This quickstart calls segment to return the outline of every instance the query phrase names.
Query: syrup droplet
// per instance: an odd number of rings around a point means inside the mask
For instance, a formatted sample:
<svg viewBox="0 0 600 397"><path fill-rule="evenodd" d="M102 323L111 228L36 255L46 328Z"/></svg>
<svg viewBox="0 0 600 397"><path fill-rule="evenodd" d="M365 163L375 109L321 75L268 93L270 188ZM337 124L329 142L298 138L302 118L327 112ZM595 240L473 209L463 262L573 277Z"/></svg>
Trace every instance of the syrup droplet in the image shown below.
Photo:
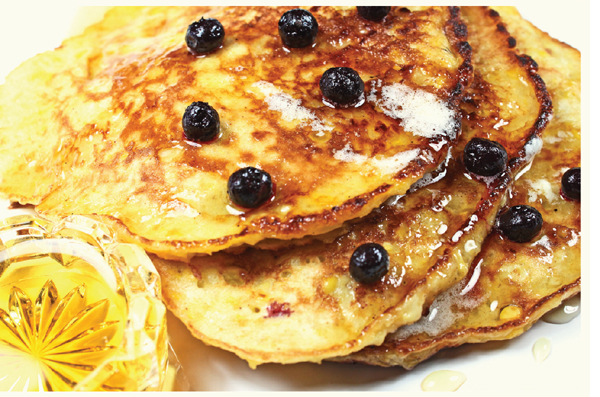
<svg viewBox="0 0 600 397"><path fill-rule="evenodd" d="M551 311L545 314L542 318L543 322L554 324L564 324L570 322L580 314L580 296L579 294L566 300L558 307Z"/></svg>
<svg viewBox="0 0 600 397"><path fill-rule="evenodd" d="M532 351L536 362L539 363L543 362L549 355L551 351L551 343L548 338L542 337L537 340L534 344Z"/></svg>
<svg viewBox="0 0 600 397"><path fill-rule="evenodd" d="M421 389L424 391L456 391L467 379L463 373L456 371L444 370L440 370L431 373L425 378L421 384Z"/></svg>
<svg viewBox="0 0 600 397"><path fill-rule="evenodd" d="M522 309L519 306L515 305L508 305L502 309L499 315L500 320L512 320L516 319L520 317L522 313Z"/></svg>
<svg viewBox="0 0 600 397"><path fill-rule="evenodd" d="M230 213L232 215L241 215L245 213L244 211L241 211L237 209L232 206L228 205L226 205L226 208L229 214Z"/></svg>

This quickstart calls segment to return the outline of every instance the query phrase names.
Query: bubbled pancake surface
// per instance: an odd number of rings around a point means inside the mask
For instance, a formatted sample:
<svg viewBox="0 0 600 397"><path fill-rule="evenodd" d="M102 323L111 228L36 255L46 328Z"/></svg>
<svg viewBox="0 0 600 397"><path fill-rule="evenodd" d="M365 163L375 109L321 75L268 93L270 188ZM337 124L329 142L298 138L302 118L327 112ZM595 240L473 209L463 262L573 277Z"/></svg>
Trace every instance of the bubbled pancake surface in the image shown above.
<svg viewBox="0 0 600 397"><path fill-rule="evenodd" d="M199 338L208 343L231 351L250 362L251 366L267 362L289 363L321 360L350 353L372 344L380 344L389 332L420 319L423 309L439 294L463 278L489 232L506 193L512 174L520 170L526 162L525 142L536 141L549 118L551 106L543 84L527 60L519 58L509 47L507 33L498 31L493 18L482 15L482 29L469 39L476 42L474 59L479 59L486 67L478 71L464 103L463 134L445 170L428 178L442 178L412 191L403 197L393 199L361 220L347 223L343 232L331 241L315 241L310 244L286 247L270 251L252 248L238 254L216 253L208 257L194 257L190 264L152 258L161 276L164 301L171 311ZM511 161L510 170L494 178L480 180L465 172L461 159L462 148L473 135L500 141L505 145ZM381 244L390 254L390 271L380 280L368 286L351 279L348 269L351 255L358 245L373 242ZM508 122L504 125L497 125L500 118Z"/></svg>
<svg viewBox="0 0 600 397"><path fill-rule="evenodd" d="M469 46L456 8L440 7L394 8L381 24L359 18L354 7L310 7L320 26L315 46L302 49L285 49L278 34L278 19L289 7L180 7L154 8L118 7L109 11L101 22L87 29L83 35L67 40L58 49L32 58L9 75L0 91L0 191L14 201L36 204L38 212L52 218L73 214L93 215L114 228L123 242L134 242L163 257L185 259L197 253L210 253L241 244L254 244L264 238L288 239L328 232L347 220L365 215L391 195L404 193L423 174L437 167L445 158L458 133L459 119L456 107L472 75ZM260 208L240 214L229 202L226 185L230 174L246 165L260 168L271 174L277 190L272 201ZM325 69L341 66L354 68L366 83L365 102L360 107L332 108L323 102L318 82ZM210 144L195 145L183 139L181 117L186 107L193 101L208 101L220 114L222 136ZM203 17L219 18L226 31L223 48L197 58L188 51L184 39L188 24ZM390 86L407 90L401 120L393 108L399 103L381 96ZM421 110L434 108L444 110L425 117Z"/></svg>
<svg viewBox="0 0 600 397"><path fill-rule="evenodd" d="M544 147L536 157L531 168L515 182L509 205L529 205L535 207L542 215L544 222L541 232L530 243L513 243L494 230L486 240L482 251L472 263L469 276L461 283L439 297L429 309L429 314L437 308L438 312L431 322L425 317L415 324L401 328L387 337L385 343L378 347L369 347L339 361L352 361L384 366L399 365L409 369L444 348L469 343L479 343L516 337L531 327L540 317L580 291L581 244L580 240L581 220L580 203L562 198L560 194L562 173L567 169L581 165L580 128L580 52L552 38L523 19L513 7L494 7L500 14L509 32L516 40L518 50L533 57L539 66L539 73L546 83L554 104L554 116L543 134ZM463 7L463 14L468 13Z"/></svg>

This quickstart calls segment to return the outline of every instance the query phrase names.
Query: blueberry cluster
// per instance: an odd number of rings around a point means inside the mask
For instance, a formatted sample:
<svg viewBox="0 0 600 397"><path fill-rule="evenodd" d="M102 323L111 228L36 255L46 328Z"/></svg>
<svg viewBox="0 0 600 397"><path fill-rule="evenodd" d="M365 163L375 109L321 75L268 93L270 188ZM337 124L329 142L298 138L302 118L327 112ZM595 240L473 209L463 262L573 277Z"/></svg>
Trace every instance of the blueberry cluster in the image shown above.
<svg viewBox="0 0 600 397"><path fill-rule="evenodd" d="M269 173L251 166L237 170L229 177L227 190L231 203L246 209L258 208L274 197L274 184ZM357 71L347 67L334 67L325 71L320 78L319 89L328 105L341 108L359 104L364 95L364 83ZM508 153L500 143L482 138L473 138L465 147L463 153L463 164L469 173L482 177L494 177L506 172L508 165ZM318 20L308 10L298 8L285 12L279 20L278 29L282 44L290 51L301 51L316 46L319 30ZM542 230L543 220L539 211L528 205L516 205L503 212L497 219L497 228L509 240L520 243L531 241ZM365 243L356 248L350 259L349 270L352 277L361 284L370 284L382 279L389 270L389 255L381 245L374 243ZM193 102L184 112L182 123L185 139L197 143L207 143L217 139L220 132L220 121L218 112L206 102ZM225 35L224 27L217 19L201 19L189 25L184 39L191 53L198 56L213 52L222 47ZM580 168L572 168L563 175L561 183L561 195L568 200L580 200L581 178ZM376 6L364 7L358 6L357 13L362 19L373 22L383 22L392 8L388 6Z"/></svg>
<svg viewBox="0 0 600 397"><path fill-rule="evenodd" d="M228 180L228 194L233 203L244 208L256 208L267 202L273 195L273 185L270 175L265 171L250 167L235 171ZM345 67L335 67L329 69L322 75L319 84L324 99L334 106L345 106L357 104L364 94L364 82L355 70ZM317 20L309 11L300 8L287 11L281 17L278 24L279 35L284 46L294 49L298 49L314 46L317 39L319 28ZM220 131L220 120L218 112L206 102L194 102L186 108L182 118L183 135L186 140L197 143L210 143L218 138ZM185 41L191 53L197 56L208 54L222 48L226 30L216 18L202 18L190 24L186 32ZM382 21L392 7L357 7L358 14L363 18L372 21Z"/></svg>

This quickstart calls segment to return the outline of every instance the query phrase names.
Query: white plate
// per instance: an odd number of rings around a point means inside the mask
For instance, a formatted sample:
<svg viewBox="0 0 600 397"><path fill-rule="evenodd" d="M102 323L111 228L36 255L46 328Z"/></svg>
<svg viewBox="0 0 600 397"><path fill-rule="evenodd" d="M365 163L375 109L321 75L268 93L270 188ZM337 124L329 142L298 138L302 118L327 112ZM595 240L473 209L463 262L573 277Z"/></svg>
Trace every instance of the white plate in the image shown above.
<svg viewBox="0 0 600 397"><path fill-rule="evenodd" d="M586 391L589 385L588 339L581 327L581 316L567 325L554 325L540 322L522 336L506 342L491 342L480 345L467 345L443 351L410 371L399 368L383 368L335 363L283 365L267 364L252 370L241 360L231 353L207 346L192 337L182 323L169 314L169 328L172 344L179 357L193 390L233 390L246 391L269 390L286 391L290 390L319 391L420 391L420 385L425 376L434 370L447 369L462 371L467 377L467 382L459 389L461 393L486 391L486 395L522 392L551 395ZM0 80L22 61L38 53L59 46L62 39L99 15L103 9L81 10L72 5L51 3L3 4L0 8ZM588 24L585 20L581 26L581 16L589 17L589 3L578 1L550 3L528 2L519 6L522 15L553 36L581 50L587 51ZM550 338L552 345L552 352L549 358L541 364L535 363L532 353L532 345L540 337ZM2 205L0 201L0 217L7 215Z"/></svg>

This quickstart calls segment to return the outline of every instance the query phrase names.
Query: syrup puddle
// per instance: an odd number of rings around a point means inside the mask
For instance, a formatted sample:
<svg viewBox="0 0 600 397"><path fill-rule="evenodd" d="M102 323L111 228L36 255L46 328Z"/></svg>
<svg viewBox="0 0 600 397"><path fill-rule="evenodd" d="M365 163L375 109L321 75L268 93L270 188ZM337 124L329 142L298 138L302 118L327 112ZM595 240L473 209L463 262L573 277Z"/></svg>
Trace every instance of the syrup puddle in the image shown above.
<svg viewBox="0 0 600 397"><path fill-rule="evenodd" d="M570 322L580 314L580 294L577 295L564 301L560 306L544 315L542 318L542 321L553 324L564 324Z"/></svg>
<svg viewBox="0 0 600 397"><path fill-rule="evenodd" d="M456 391L465 382L467 378L462 372L446 370L440 370L431 373L421 382L421 389L426 392L431 391Z"/></svg>
<svg viewBox="0 0 600 397"><path fill-rule="evenodd" d="M549 355L551 351L551 343L548 338L542 337L537 340L534 344L532 351L536 362L539 363L543 362Z"/></svg>

